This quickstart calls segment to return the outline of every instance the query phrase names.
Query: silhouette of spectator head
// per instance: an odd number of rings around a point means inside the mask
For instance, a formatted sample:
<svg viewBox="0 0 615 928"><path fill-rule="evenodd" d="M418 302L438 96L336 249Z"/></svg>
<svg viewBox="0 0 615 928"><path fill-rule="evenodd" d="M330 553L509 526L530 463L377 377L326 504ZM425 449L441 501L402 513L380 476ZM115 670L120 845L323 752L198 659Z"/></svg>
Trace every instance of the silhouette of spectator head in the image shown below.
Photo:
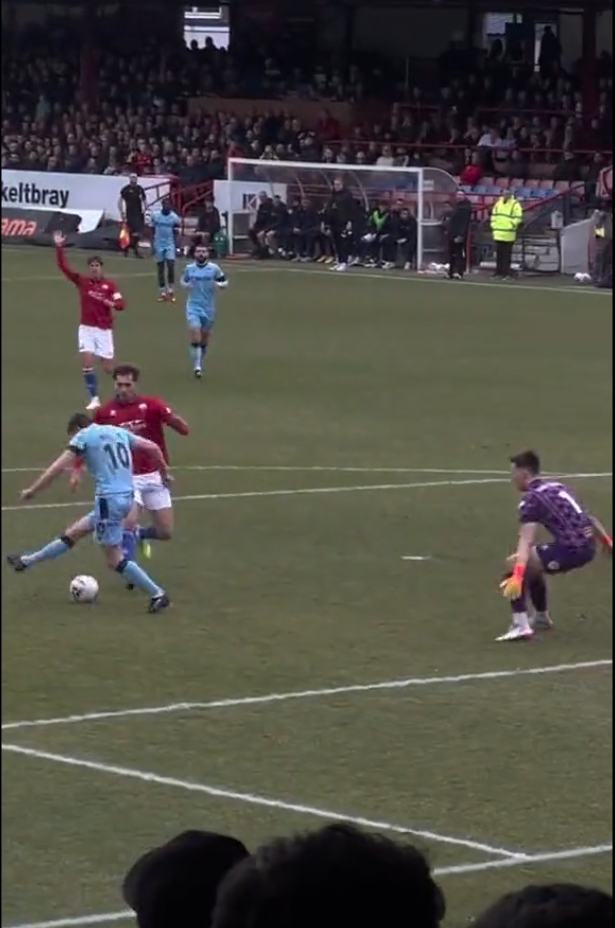
<svg viewBox="0 0 615 928"><path fill-rule="evenodd" d="M493 905L477 919L474 928L613 928L613 910L612 897L601 890L570 884L552 884L550 885L530 885L519 891L505 895Z"/></svg>
<svg viewBox="0 0 615 928"><path fill-rule="evenodd" d="M444 916L445 906L443 894L431 876L429 866L423 854L412 846L398 844L387 838L367 833L346 825L333 825L313 833L276 841L264 846L230 873L221 886L213 921L214 928L357 928L391 928L436 928Z"/></svg>
<svg viewBox="0 0 615 928"><path fill-rule="evenodd" d="M124 879L122 890L125 901L136 912L138 928L207 928L210 924L218 887L222 879L233 866L248 856L245 846L236 838L209 832L191 830L180 834L167 843L148 852L137 860Z"/></svg>

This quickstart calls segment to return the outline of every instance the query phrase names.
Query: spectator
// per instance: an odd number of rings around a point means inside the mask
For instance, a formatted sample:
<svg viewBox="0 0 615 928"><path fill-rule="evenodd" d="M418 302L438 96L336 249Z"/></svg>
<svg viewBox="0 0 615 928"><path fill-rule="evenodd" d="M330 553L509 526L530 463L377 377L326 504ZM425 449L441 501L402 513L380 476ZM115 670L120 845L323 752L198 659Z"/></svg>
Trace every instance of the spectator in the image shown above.
<svg viewBox="0 0 615 928"><path fill-rule="evenodd" d="M558 38L553 32L551 27L547 25L544 30L540 45L539 59L539 63L541 74L545 76L552 71L554 62L559 64L561 56L561 46Z"/></svg>
<svg viewBox="0 0 615 928"><path fill-rule="evenodd" d="M392 150L390 145L386 144L382 147L382 152L376 160L376 165L383 167L389 167L393 166L395 162Z"/></svg>
<svg viewBox="0 0 615 928"><path fill-rule="evenodd" d="M210 924L219 885L225 875L238 863L249 856L245 846L235 838L219 834L200 831L187 831L161 846L153 849L138 859L124 879L122 890L125 901L136 912L138 928L208 928Z"/></svg>
<svg viewBox="0 0 615 928"><path fill-rule="evenodd" d="M505 895L480 916L475 923L474 928L613 928L613 910L612 897L601 890L588 888L572 884L553 884L551 885L530 885L519 891Z"/></svg>
<svg viewBox="0 0 615 928"><path fill-rule="evenodd" d="M593 157L585 178L585 192L586 200L589 205L594 205L598 197L598 185L601 172L605 166L604 158L601 152L596 152Z"/></svg>
<svg viewBox="0 0 615 928"><path fill-rule="evenodd" d="M480 181L483 175L483 169L480 162L480 156L478 152L466 149L466 163L460 175L460 183L466 186L476 186Z"/></svg>
<svg viewBox="0 0 615 928"><path fill-rule="evenodd" d="M221 885L213 919L213 928L331 928L390 928L410 925L414 928L437 928L444 916L445 906L443 894L432 878L425 857L411 845L399 845L386 838L361 832L351 826L333 825L314 833L288 839L280 839L260 848L255 855L236 866L227 876Z"/></svg>
<svg viewBox="0 0 615 928"><path fill-rule="evenodd" d="M562 160L556 165L553 176L555 180L562 181L572 181L576 179L578 175L578 165L574 152L569 149L564 151Z"/></svg>

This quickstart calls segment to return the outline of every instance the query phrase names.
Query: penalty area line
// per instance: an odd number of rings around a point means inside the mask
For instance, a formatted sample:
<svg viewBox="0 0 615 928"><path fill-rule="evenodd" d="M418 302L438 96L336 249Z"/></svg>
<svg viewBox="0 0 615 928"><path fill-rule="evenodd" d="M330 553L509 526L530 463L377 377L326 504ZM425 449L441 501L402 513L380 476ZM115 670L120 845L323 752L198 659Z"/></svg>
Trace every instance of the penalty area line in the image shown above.
<svg viewBox="0 0 615 928"><path fill-rule="evenodd" d="M330 821L344 822L362 827L420 838L436 843L467 848L476 851L509 859L523 859L527 856L522 852L494 846L470 839L447 835L432 831L349 814L246 792L241 792L194 781L165 776L131 767L120 766L32 748L20 745L3 743L2 750L16 754L98 772L203 794L215 798L275 809Z"/></svg>
<svg viewBox="0 0 615 928"><path fill-rule="evenodd" d="M306 699L376 691L401 690L411 687L465 683L475 681L508 679L512 678L611 667L613 659L599 659L589 661L525 668L425 677L416 677L360 684L352 684L283 692L276 692L260 695L217 699L206 701L181 702L160 706L100 711L51 718L6 722L1 725L3 731L9 730L70 724L135 716L145 716L198 710L219 709Z"/></svg>
<svg viewBox="0 0 615 928"><path fill-rule="evenodd" d="M510 478L494 477L458 480L422 481L415 482L302 488L250 491L180 495L173 498L175 502L229 499L254 498L333 494L340 493L387 491L394 490L498 484L508 483ZM91 506L91 501L77 501L33 504L27 505L3 505L1 512L71 508ZM594 473L575 473L556 475L563 479L588 479L613 477L611 472L596 472Z"/></svg>

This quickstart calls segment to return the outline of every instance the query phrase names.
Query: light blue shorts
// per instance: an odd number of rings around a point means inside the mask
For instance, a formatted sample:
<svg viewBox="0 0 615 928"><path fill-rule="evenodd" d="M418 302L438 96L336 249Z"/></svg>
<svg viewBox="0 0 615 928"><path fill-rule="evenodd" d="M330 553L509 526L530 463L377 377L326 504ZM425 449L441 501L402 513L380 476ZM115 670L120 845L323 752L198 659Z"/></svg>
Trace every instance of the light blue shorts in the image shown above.
<svg viewBox="0 0 615 928"><path fill-rule="evenodd" d="M161 263L165 261L171 262L176 260L176 251L175 246L169 245L170 246L156 247L154 249L154 255L157 263Z"/></svg>
<svg viewBox="0 0 615 928"><path fill-rule="evenodd" d="M199 328L202 330L209 331L212 329L214 322L214 316L197 307L191 306L188 304L186 308L186 320L188 328Z"/></svg>
<svg viewBox="0 0 615 928"><path fill-rule="evenodd" d="M134 492L115 494L104 497L96 497L94 501L94 508L88 515L94 534L95 541L102 546L118 546L122 544L123 528L123 522L132 509L134 502Z"/></svg>

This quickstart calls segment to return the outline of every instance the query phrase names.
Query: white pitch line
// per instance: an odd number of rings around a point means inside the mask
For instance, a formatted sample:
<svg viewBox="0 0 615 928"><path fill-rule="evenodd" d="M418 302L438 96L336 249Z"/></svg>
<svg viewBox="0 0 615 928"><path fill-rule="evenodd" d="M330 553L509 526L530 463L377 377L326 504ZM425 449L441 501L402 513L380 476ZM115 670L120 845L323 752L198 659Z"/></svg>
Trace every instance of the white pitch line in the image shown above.
<svg viewBox="0 0 615 928"><path fill-rule="evenodd" d="M400 558L405 561L413 561L418 562L432 560L431 556L406 555Z"/></svg>
<svg viewBox="0 0 615 928"><path fill-rule="evenodd" d="M330 270L289 267L274 265L252 265L247 261L241 264L232 261L225 264L230 274L239 273L267 274L286 273L319 276L326 276L332 279L365 279L384 280L418 284L424 283L437 284L454 287L495 287L499 289L510 289L537 292L548 292L570 294L577 296L587 295L612 297L611 291L606 290L577 288L570 286L535 285L513 282L509 283L486 280L474 280L452 281L442 277L433 277L414 274L404 275L399 274L366 272L361 270L347 274L332 274ZM2 278L2 283L30 283L34 281L63 281L61 274L50 275L8 277ZM132 272L123 273L119 268L119 256L111 254L110 259L118 258L118 269L116 275L119 279L135 277L152 277L154 271Z"/></svg>
<svg viewBox="0 0 615 928"><path fill-rule="evenodd" d="M292 802L288 802L251 793L241 792L162 775L129 767L124 767L36 749L14 744L2 744L2 750L66 765L162 785L206 794L213 797L281 810L332 821L344 822L367 828L419 837L437 843L464 847L484 853L517 860L527 856L522 852L494 846L469 839L446 835L428 830L409 827Z"/></svg>
<svg viewBox="0 0 615 928"><path fill-rule="evenodd" d="M361 270L344 274L335 274L327 270L270 266L234 268L234 270L240 270L259 273L284 273L323 276L327 276L334 279L358 280L365 279L396 281L417 284L438 284L451 287L463 288L468 287L479 287L518 290L546 293L565 293L575 295L607 296L612 300L612 292L608 290L574 288L576 287L523 284L515 282L510 283L485 280L475 280L451 281L445 277L436 277L413 275L403 276L399 274L379 273L366 273Z"/></svg>
<svg viewBox="0 0 615 928"><path fill-rule="evenodd" d="M24 923L16 925L8 926L8 928L72 928L72 926L83 926L110 923L125 920L130 920L135 925L135 914L131 909L122 911L96 914L87 916L69 917L40 922Z"/></svg>
<svg viewBox="0 0 615 928"><path fill-rule="evenodd" d="M460 875L492 869L520 866L531 866L536 864L583 858L612 852L612 844L605 844L529 855L525 858L497 860L437 868L432 871L433 876L438 877L458 874ZM103 913L86 916L70 917L41 922L23 923L10 926L8 928L71 928L71 926L83 926L101 924L134 919L134 913L131 909L115 912Z"/></svg>
<svg viewBox="0 0 615 928"><path fill-rule="evenodd" d="M449 866L435 869L432 874L439 876L468 873L513 866L531 865L535 863L549 862L579 858L613 852L613 843L606 844L533 854L528 855L522 859L508 859L487 861L476 863Z"/></svg>
<svg viewBox="0 0 615 928"><path fill-rule="evenodd" d="M226 499L332 494L337 493L380 491L421 488L463 486L508 483L510 478L494 478L416 482L393 484L379 484L283 489L274 490L178 495L173 498L175 502ZM90 501L81 501L2 506L1 512L55 509L92 506ZM587 479L613 477L611 472L595 472L593 473L574 473L558 475L562 479Z"/></svg>
<svg viewBox="0 0 615 928"><path fill-rule="evenodd" d="M134 716L142 716L252 705L260 705L295 700L342 695L352 693L405 689L410 687L462 683L484 680L495 680L525 676L540 675L612 666L612 659L596 660L536 667L427 677L415 677L362 684L351 684L322 688L272 693L256 696L217 699L208 701L181 702L161 706L92 712L52 718L6 722L1 725L3 731L8 730L69 724Z"/></svg>

